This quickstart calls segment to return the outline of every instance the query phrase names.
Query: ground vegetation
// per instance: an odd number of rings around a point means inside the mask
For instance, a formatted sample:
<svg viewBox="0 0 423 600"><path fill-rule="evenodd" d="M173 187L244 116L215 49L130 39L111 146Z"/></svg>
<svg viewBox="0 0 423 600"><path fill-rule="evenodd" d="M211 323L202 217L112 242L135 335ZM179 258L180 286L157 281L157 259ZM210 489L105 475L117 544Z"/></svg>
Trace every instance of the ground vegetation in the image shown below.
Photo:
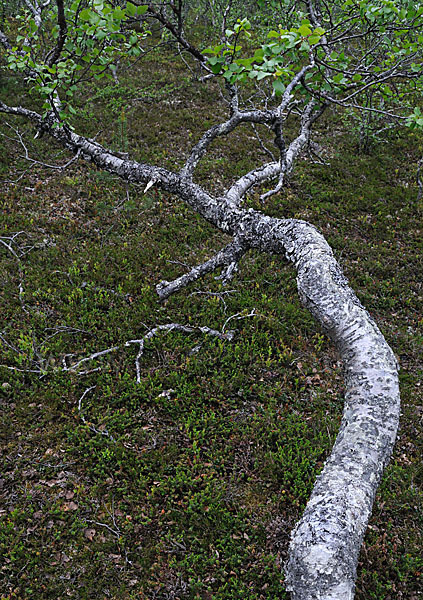
<svg viewBox="0 0 423 600"><path fill-rule="evenodd" d="M251 31L246 21L234 19L233 29L223 29L230 55L211 45L198 57L177 28L177 45L148 23L155 41L147 60L125 69L113 54L113 81L88 81L83 95L72 89L72 72L62 76L71 94L65 99L40 76L40 62L26 63L21 51L2 40L11 64L29 78L43 99L41 107L27 104L28 93L13 73L5 78L2 112L31 119L42 139L27 142L28 124L2 123L5 226L2 233L5 322L2 332L3 402L6 418L3 488L5 500L3 543L8 597L93 597L100 588L105 597L194 598L288 597L281 568L288 558L288 534L299 518L334 441L340 423L344 393L340 359L297 298L292 271L276 256L261 255L257 249L279 253L273 231L317 225L329 240L363 302L377 318L401 362L407 365L404 387L407 424L398 444L401 452L385 474L359 569L357 597L418 599L422 563L418 553L421 498L417 433L419 422L419 288L420 212L416 176L419 151L419 108L410 109L397 94L387 109L385 82L377 84L379 108L367 106L385 121L363 120L353 105L340 114L337 104L348 105L349 82L334 79L340 100L313 90L316 82L304 80L306 65L270 78L275 105L290 111L291 121L278 108L240 109L235 86L264 78L265 48L255 75L229 38ZM291 37L277 29L272 35L295 50L313 35L318 39L300 51L310 56L310 46L319 45L327 58L325 31L311 21ZM249 182L259 183L257 155L267 156L275 135L277 156L259 170L277 183L256 192ZM394 90L398 77L417 82L413 49L389 76ZM147 40L146 11L141 10L140 37ZM212 225L193 215L181 199L203 214ZM259 233L248 229L252 216L263 226ZM298 84L302 85L304 99L289 97ZM319 134L319 147L310 140L311 123ZM206 13L195 21L202 39ZM61 43L60 22L50 58ZM224 269L220 280L207 273L217 267ZM412 126L406 131L393 127L401 120ZM60 158L61 144L75 152ZM175 166L182 167L183 180L174 178ZM327 64L316 77L329 78ZM210 76L224 74L223 87ZM245 119L249 128L232 130ZM91 165L83 165L78 158L91 158ZM40 550L44 542L52 562ZM270 134L256 129L270 124ZM139 47L129 39L127 51ZM234 269L242 256L242 273ZM191 287L169 296L189 282ZM333 257L324 245L327 263ZM347 290L341 275L335 278Z"/></svg>

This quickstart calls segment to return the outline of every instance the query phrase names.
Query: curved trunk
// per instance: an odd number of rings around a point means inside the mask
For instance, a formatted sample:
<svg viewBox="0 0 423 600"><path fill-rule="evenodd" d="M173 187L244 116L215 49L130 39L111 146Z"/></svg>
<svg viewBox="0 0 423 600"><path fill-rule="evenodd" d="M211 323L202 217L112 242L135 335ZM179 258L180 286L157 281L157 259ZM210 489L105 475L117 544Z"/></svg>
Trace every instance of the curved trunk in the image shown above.
<svg viewBox="0 0 423 600"><path fill-rule="evenodd" d="M288 562L286 566L287 586L294 600L351 600L354 596L357 562L362 541L371 512L376 491L384 469L391 455L399 422L400 402L396 359L377 326L352 292L324 238L308 224L297 222L291 224L287 247L290 259L296 264L299 294L304 304L321 324L336 345L344 364L346 386L344 412L339 432L330 456L317 480L312 494L301 520L292 533Z"/></svg>
<svg viewBox="0 0 423 600"><path fill-rule="evenodd" d="M340 429L331 453L317 481L302 518L292 533L286 572L287 589L291 592L293 600L353 600L358 556L382 473L391 456L399 423L400 403L397 360L375 323L349 286L325 238L309 223L300 220L272 218L251 209L240 209L222 198L220 202L195 192L195 186L191 184L178 194L206 218L221 229L237 237L245 247L254 247L269 253L283 254L296 266L298 290L302 302L310 311L333 341L344 364L346 389L344 409Z"/></svg>
<svg viewBox="0 0 423 600"><path fill-rule="evenodd" d="M333 341L344 363L346 388L344 412L339 433L330 456L317 481L302 518L293 532L286 571L287 586L294 600L353 600L359 552L381 475L391 455L399 422L400 402L396 359L377 326L350 288L326 240L311 224L298 220L272 218L252 209L239 208L230 196L215 198L188 178L172 172L112 156L96 148L91 154L91 143L77 138L78 147L100 166L114 172L129 181L150 181L167 191L176 194L213 225L235 237L242 250L253 247L269 253L282 254L296 266L299 297Z"/></svg>
<svg viewBox="0 0 423 600"><path fill-rule="evenodd" d="M224 232L234 236L243 249L253 247L266 252L284 255L295 264L300 298L335 344L345 367L345 405L340 429L332 451L317 481L302 518L293 531L286 571L287 586L294 600L353 600L358 556L378 486L384 469L391 455L399 422L400 402L396 359L377 326L349 286L327 242L314 226L304 221L269 217L258 211L240 208L230 197L214 198L189 179L168 171L105 155L97 150L91 158L96 163L130 181L153 181L164 190L176 194L207 220Z"/></svg>

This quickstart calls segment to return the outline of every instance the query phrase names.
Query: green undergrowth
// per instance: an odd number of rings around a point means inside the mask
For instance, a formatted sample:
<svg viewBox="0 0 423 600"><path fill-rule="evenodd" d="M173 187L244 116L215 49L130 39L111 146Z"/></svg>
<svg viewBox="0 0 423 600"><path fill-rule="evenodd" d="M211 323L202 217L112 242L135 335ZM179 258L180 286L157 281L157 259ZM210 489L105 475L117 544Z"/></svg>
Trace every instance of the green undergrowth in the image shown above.
<svg viewBox="0 0 423 600"><path fill-rule="evenodd" d="M342 367L332 347L298 299L294 271L280 258L249 252L232 282L226 288L211 274L160 305L154 287L162 279L170 280L211 255L229 241L177 200L156 190L127 185L83 162L73 163L64 173L36 166L13 184L27 166L16 143L0 137L2 239L21 231L16 246L27 252L18 260L3 244L0 248L1 366L2 451L0 485L0 589L4 599L69 598L252 600L287 598L282 573L291 529L299 518L335 438L343 407ZM393 459L386 471L360 558L357 600L417 600L421 597L422 495L422 254L421 205L416 198L415 172L423 142L412 132L398 132L366 154L359 154L357 139L334 114L318 127L318 140L328 165L316 165L305 155L285 192L263 207L255 194L247 202L271 214L310 220L326 235L357 294L379 324L400 361L403 405L401 427ZM217 86L211 89L194 82L172 56L150 55L143 72L122 73L120 85L108 84L81 100L80 130L132 156L175 168L181 165L190 143L224 114ZM256 150L254 132L247 128L216 144L197 172L198 181L215 192L266 157ZM232 341L194 333L164 332L147 342L140 364L140 383L136 383L137 344L124 345L159 325L173 322L235 331ZM32 154L51 163L69 159L46 139L27 139ZM114 351L81 364L78 374L62 370L87 356L114 347ZM12 100L23 101L24 92L6 77L5 84ZM14 136L3 121L1 132ZM28 136L31 127L18 123Z"/></svg>

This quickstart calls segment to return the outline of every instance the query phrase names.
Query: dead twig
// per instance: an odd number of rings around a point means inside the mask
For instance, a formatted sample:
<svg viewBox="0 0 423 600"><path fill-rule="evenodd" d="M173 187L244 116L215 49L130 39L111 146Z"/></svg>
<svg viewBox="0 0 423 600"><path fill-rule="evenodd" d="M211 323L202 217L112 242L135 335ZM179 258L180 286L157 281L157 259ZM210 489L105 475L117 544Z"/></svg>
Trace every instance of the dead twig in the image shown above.
<svg viewBox="0 0 423 600"><path fill-rule="evenodd" d="M112 442L116 442L115 438L106 430L108 429L101 430L97 429L92 423L86 420L83 414L82 409L82 403L87 394L89 393L98 386L94 385L86 389L81 396L78 403L78 412L80 417L82 421L91 431L95 433L109 438Z"/></svg>

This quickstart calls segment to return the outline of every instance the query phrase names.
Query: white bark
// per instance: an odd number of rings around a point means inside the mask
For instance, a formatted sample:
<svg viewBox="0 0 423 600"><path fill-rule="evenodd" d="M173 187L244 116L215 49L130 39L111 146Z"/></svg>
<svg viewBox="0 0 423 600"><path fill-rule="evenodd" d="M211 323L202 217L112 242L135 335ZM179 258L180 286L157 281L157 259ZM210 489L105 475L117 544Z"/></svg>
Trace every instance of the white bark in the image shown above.
<svg viewBox="0 0 423 600"><path fill-rule="evenodd" d="M316 482L312 495L301 520L293 531L286 570L288 587L294 600L349 600L353 598L358 555L382 472L390 457L395 439L399 418L400 403L396 359L376 325L358 301L344 279L328 245L316 231L310 231L310 226L296 225L296 241L291 257L297 268L299 293L305 305L319 321L335 343L344 363L346 388L344 412L340 429L332 452Z"/></svg>
<svg viewBox="0 0 423 600"><path fill-rule="evenodd" d="M155 287L160 300L164 300L174 293L206 274L222 266L226 267L232 271L236 268L236 265L246 250L238 240L234 240L209 260L193 268L187 273L171 282L163 280ZM223 279L229 279L231 275L227 274Z"/></svg>

